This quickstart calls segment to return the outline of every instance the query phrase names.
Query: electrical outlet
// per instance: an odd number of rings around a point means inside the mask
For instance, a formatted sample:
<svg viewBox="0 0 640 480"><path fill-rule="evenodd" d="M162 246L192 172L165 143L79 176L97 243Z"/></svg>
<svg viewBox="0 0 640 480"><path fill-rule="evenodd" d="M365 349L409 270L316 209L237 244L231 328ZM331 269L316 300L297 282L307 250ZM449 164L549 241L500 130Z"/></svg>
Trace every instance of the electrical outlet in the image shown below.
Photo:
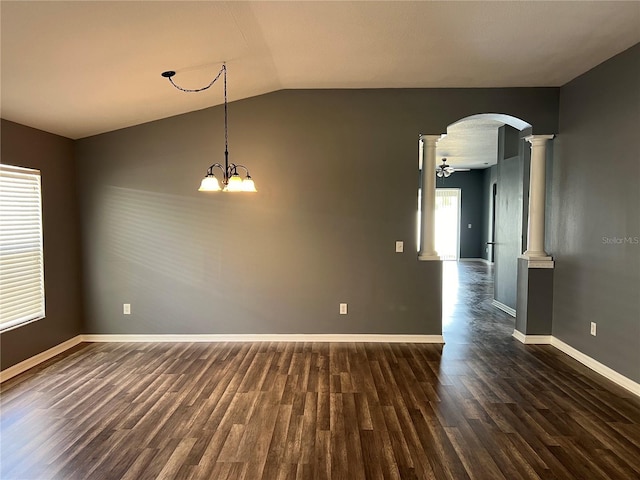
<svg viewBox="0 0 640 480"><path fill-rule="evenodd" d="M396 241L395 246L395 252L398 253L402 253L403 251L403 241Z"/></svg>
<svg viewBox="0 0 640 480"><path fill-rule="evenodd" d="M596 336L596 330L597 326L595 322L591 322L590 327L590 333L592 336Z"/></svg>
<svg viewBox="0 0 640 480"><path fill-rule="evenodd" d="M131 313L131 306L132 305L124 303L126 304L123 304L123 314L128 315L132 314Z"/></svg>
<svg viewBox="0 0 640 480"><path fill-rule="evenodd" d="M345 303L340 303L339 308L339 313L342 315L346 315L347 313L347 304Z"/></svg>

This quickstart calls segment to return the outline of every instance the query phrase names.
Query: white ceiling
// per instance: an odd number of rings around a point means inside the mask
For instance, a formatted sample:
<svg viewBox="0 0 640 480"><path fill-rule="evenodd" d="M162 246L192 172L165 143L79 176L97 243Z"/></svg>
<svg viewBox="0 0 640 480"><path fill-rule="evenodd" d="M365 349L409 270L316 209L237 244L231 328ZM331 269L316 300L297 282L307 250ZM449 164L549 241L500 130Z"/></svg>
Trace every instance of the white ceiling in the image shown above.
<svg viewBox="0 0 640 480"><path fill-rule="evenodd" d="M240 99L281 89L312 88L488 87L559 86L640 41L640 2L579 1L561 2L395 2L242 2L184 1L1 1L1 117L72 138L79 138L211 106L222 102L222 89L213 87L205 93L187 95L172 88L159 74L167 69L177 70L176 83L195 89L210 82L224 60L228 63L230 100Z"/></svg>
<svg viewBox="0 0 640 480"><path fill-rule="evenodd" d="M442 158L446 158L448 164L456 168L482 169L497 164L498 148L498 130L504 123L489 119L470 119L448 126L446 135L438 141L436 151L437 165L441 164Z"/></svg>

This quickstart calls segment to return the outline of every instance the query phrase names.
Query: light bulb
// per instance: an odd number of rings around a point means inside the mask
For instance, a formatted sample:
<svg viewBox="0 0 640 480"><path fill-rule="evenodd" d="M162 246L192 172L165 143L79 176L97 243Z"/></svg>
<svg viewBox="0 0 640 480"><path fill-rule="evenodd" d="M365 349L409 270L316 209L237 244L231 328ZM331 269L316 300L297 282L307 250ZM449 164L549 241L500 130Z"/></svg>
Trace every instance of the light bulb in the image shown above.
<svg viewBox="0 0 640 480"><path fill-rule="evenodd" d="M199 191L209 192L214 191L220 191L220 187L219 183L217 179L214 175L208 175L204 177L198 190Z"/></svg>
<svg viewBox="0 0 640 480"><path fill-rule="evenodd" d="M243 191L243 182L240 176L236 173L230 177L228 182L226 191L232 192L236 192Z"/></svg>
<svg viewBox="0 0 640 480"><path fill-rule="evenodd" d="M257 192L254 182L251 177L247 175L247 176L242 182L242 191L247 192Z"/></svg>

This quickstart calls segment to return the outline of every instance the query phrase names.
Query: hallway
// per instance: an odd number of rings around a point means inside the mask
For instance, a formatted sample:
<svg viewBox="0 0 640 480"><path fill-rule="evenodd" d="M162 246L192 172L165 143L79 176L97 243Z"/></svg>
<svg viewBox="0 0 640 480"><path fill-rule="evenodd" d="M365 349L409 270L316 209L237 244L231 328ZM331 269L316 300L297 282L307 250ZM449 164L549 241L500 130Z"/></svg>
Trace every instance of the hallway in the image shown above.
<svg viewBox="0 0 640 480"><path fill-rule="evenodd" d="M494 266L478 261L444 261L443 266L443 333L446 343L461 344L480 342L485 346L490 339L494 341L506 337L511 337L514 327L514 318L491 305L493 297L493 282Z"/></svg>
<svg viewBox="0 0 640 480"><path fill-rule="evenodd" d="M524 345L512 337L515 319L492 305L493 293L493 265L477 262L452 262L443 263L443 335L445 340L440 369L442 373L440 395L451 402L452 421L449 425L459 431L460 437L473 453L466 458L465 465L478 476L478 467L490 456L496 458L495 449L504 448L506 438L513 444L505 451L515 468L521 463L534 470L540 478L597 479L619 479L640 478L640 399L551 346L547 345ZM532 471L523 478L538 478ZM506 478L520 478L513 471ZM481 474L478 478L491 478L489 474Z"/></svg>

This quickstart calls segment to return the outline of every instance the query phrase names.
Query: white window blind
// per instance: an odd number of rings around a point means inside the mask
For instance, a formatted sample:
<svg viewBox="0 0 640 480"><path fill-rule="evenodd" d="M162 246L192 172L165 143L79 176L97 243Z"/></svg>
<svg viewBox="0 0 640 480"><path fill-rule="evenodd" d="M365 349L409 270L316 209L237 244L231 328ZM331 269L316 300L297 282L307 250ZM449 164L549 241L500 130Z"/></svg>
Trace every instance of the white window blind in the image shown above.
<svg viewBox="0 0 640 480"><path fill-rule="evenodd" d="M0 164L0 331L12 328L26 322L45 317L42 227L41 190L40 171L27 169Z"/></svg>
<svg viewBox="0 0 640 480"><path fill-rule="evenodd" d="M461 204L461 189L452 189L436 188L435 223L436 223L435 242L435 248L442 260L457 260L459 255L460 216Z"/></svg>

